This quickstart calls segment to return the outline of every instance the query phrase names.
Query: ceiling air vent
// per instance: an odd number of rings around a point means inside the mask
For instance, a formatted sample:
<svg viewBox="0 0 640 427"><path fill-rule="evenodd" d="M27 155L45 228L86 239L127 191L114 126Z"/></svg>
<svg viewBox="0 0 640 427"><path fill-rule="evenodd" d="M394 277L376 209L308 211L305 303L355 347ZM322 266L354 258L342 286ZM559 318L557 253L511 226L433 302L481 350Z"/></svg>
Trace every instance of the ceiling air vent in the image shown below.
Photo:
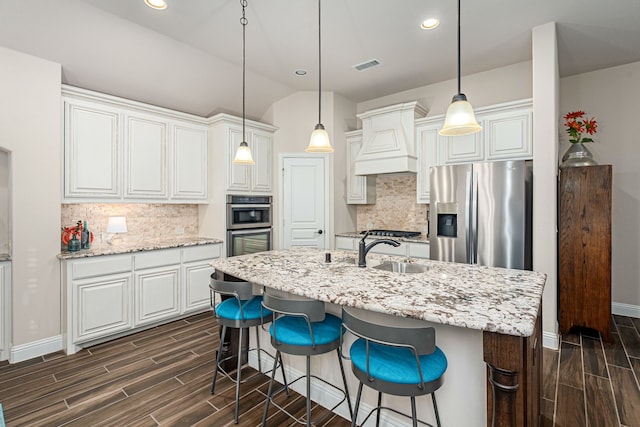
<svg viewBox="0 0 640 427"><path fill-rule="evenodd" d="M373 59L353 66L356 70L360 71L364 71L371 68L381 65L380 60L379 62L377 59Z"/></svg>

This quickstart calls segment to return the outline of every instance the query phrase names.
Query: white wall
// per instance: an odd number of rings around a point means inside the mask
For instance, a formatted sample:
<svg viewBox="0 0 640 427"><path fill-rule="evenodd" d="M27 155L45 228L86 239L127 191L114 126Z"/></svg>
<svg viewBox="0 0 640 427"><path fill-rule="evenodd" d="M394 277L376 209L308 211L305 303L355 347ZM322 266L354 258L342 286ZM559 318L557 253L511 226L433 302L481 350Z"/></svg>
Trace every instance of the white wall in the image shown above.
<svg viewBox="0 0 640 427"><path fill-rule="evenodd" d="M564 128L562 116L570 111L584 110L589 117L595 117L598 123L598 129L594 137L595 143L587 145L598 164L611 164L613 171L612 214L612 299L615 307L615 303L635 306L635 315L640 317L640 146L635 126L638 120L638 112L637 101L640 97L640 62L629 64L560 79L560 112L558 116L560 138L559 157L570 147Z"/></svg>
<svg viewBox="0 0 640 427"><path fill-rule="evenodd" d="M555 23L549 23L533 29L533 135L534 159L533 180L534 184L533 229L533 269L548 274L543 296L543 345L557 349L557 235L556 230L557 194L557 139L558 83L559 79Z"/></svg>
<svg viewBox="0 0 640 427"><path fill-rule="evenodd" d="M60 335L60 275L59 262L56 256L60 250L61 186L61 65L4 48L0 48L0 91L2 98L0 105L0 147L10 151L12 159L12 228L13 342L14 346L54 337Z"/></svg>
<svg viewBox="0 0 640 427"><path fill-rule="evenodd" d="M10 228L10 218L9 214L10 204L10 183L9 179L10 169L10 156L9 152L0 149L0 254L9 254L10 252L9 246L10 238L9 232ZM0 139L0 146L2 146L2 142Z"/></svg>
<svg viewBox="0 0 640 427"><path fill-rule="evenodd" d="M274 103L262 120L279 128L274 135L274 212L274 247L280 248L280 214L279 209L282 180L279 162L280 154L293 153L304 155L310 135L318 121L318 92L298 92ZM329 134L335 152L329 156L329 169L330 213L328 232L331 237L338 226L341 229L355 229L355 209L347 207L344 182L346 175L346 142L343 132L353 129L355 122L355 104L342 97L329 92L322 92L322 121ZM332 238L329 245L333 246Z"/></svg>

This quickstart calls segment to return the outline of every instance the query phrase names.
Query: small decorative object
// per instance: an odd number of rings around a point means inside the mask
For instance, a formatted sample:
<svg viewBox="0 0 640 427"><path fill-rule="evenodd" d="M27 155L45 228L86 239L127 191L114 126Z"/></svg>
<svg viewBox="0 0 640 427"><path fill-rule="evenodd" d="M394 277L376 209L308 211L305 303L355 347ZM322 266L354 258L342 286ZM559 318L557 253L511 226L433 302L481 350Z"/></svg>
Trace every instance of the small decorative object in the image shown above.
<svg viewBox="0 0 640 427"><path fill-rule="evenodd" d="M81 241L81 245L82 249L90 249L91 240L90 237L90 232L87 225L87 221L84 221L83 227L81 235L82 236Z"/></svg>
<svg viewBox="0 0 640 427"><path fill-rule="evenodd" d="M88 234L83 235L84 227L82 221L78 221L75 226L66 227L62 229L61 239L63 244L69 247L71 241L75 238L78 243L78 250L83 248L83 241L86 239L87 244L86 249L90 248L90 244L94 242L94 237L93 232L87 231Z"/></svg>
<svg viewBox="0 0 640 427"><path fill-rule="evenodd" d="M81 241L77 239L77 235L74 233L72 236L71 240L68 241L68 251L71 252L75 252L81 249Z"/></svg>
<svg viewBox="0 0 640 427"><path fill-rule="evenodd" d="M583 133L590 135L596 134L597 128L597 123L595 118L587 119L584 111L580 110L574 112L570 112L565 115L565 122L566 130L570 137L569 141L572 145L567 151L562 158L561 168L570 167L598 165L593 159L593 155L583 144L595 141L591 138L587 136L583 137Z"/></svg>

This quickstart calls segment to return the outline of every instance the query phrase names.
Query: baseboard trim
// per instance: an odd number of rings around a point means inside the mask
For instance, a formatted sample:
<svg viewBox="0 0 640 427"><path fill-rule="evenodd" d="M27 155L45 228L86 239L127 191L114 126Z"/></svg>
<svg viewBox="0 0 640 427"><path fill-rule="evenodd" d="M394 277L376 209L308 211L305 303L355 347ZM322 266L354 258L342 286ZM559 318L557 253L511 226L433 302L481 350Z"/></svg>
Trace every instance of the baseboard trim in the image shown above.
<svg viewBox="0 0 640 427"><path fill-rule="evenodd" d="M543 343L543 347L548 348L554 350L559 350L560 336L561 335L551 332L549 332L543 331L542 336Z"/></svg>
<svg viewBox="0 0 640 427"><path fill-rule="evenodd" d="M640 306L622 303L612 302L612 314L625 316L637 318L640 318Z"/></svg>
<svg viewBox="0 0 640 427"><path fill-rule="evenodd" d="M312 380L311 389L312 400L326 408L334 406L342 397L336 390L322 382ZM380 419L382 425L390 427L406 427L407 420L389 411L382 411ZM348 420L350 419L349 411L347 405L344 403L333 411L337 414ZM285 372L288 378L296 378L306 373L285 365ZM369 413L374 407L361 401L359 412L361 419ZM294 384L291 388L302 395L306 394L306 386L304 380ZM251 367L257 369L258 361L256 352L249 352L248 362ZM270 369L274 360L263 356L261 361L263 369ZM355 390L350 390L352 407L355 402ZM367 426L371 425L375 425L375 416L373 416L367 421ZM275 378L281 385L282 379L279 369Z"/></svg>
<svg viewBox="0 0 640 427"><path fill-rule="evenodd" d="M62 335L55 336L24 344L13 346L10 351L10 357L9 359L10 363L17 363L34 358L59 351L63 350L62 341Z"/></svg>

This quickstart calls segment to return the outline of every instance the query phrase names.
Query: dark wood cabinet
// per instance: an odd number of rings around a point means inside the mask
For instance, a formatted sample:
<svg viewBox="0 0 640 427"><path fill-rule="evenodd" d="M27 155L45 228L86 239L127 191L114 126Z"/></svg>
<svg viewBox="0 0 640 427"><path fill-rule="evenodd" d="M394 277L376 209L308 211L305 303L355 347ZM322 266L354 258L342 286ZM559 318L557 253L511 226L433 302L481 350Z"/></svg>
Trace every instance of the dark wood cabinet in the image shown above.
<svg viewBox="0 0 640 427"><path fill-rule="evenodd" d="M596 166L562 168L559 175L558 202L558 260L559 324L561 334L567 334L572 326L588 327L599 331L605 341L611 342L611 242L612 168L610 164Z"/></svg>

